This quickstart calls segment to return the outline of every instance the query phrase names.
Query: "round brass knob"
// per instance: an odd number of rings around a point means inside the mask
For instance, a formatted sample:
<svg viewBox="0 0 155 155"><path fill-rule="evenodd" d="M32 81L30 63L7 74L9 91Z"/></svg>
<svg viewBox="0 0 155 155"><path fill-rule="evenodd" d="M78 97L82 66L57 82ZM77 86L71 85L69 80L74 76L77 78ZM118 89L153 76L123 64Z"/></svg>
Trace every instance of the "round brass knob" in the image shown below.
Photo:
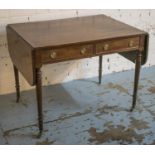
<svg viewBox="0 0 155 155"><path fill-rule="evenodd" d="M132 40L130 40L129 45L129 47L133 47L134 45L134 41Z"/></svg>
<svg viewBox="0 0 155 155"><path fill-rule="evenodd" d="M103 47L104 50L108 50L109 48L109 44L105 44Z"/></svg>
<svg viewBox="0 0 155 155"><path fill-rule="evenodd" d="M82 48L81 51L82 56L83 55L86 54L86 50L88 50L86 48Z"/></svg>
<svg viewBox="0 0 155 155"><path fill-rule="evenodd" d="M56 52L52 52L50 56L52 59L56 58Z"/></svg>

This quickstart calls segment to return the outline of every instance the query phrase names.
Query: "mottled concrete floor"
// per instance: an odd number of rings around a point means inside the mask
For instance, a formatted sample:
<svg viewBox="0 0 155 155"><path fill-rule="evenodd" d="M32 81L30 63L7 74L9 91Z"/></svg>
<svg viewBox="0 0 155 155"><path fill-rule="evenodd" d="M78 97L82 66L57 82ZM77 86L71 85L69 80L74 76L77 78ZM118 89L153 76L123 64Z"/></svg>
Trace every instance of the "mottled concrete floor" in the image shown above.
<svg viewBox="0 0 155 155"><path fill-rule="evenodd" d="M38 129L36 125L37 121L37 109L34 90L22 92L20 103L15 103L15 94L3 95L0 96L0 144L155 144L155 70L155 66L148 68L144 68L141 73L141 78L139 88L139 95L136 108L133 112L129 112L132 101L133 79L134 71L121 72L103 76L101 85L97 85L97 78L86 79L73 81L67 83L45 87L43 88L44 128L44 132L41 138L37 138Z"/></svg>

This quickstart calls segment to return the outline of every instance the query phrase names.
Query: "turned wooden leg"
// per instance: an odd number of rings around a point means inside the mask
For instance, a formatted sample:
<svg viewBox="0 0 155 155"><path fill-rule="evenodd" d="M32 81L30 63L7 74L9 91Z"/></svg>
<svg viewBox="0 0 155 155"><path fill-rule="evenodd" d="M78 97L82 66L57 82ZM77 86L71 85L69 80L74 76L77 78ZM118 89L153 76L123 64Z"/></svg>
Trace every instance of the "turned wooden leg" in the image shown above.
<svg viewBox="0 0 155 155"><path fill-rule="evenodd" d="M102 56L103 55L99 56L99 84L101 84L102 78Z"/></svg>
<svg viewBox="0 0 155 155"><path fill-rule="evenodd" d="M19 79L19 75L18 70L14 64L13 68L14 66L14 72L15 80L16 94L16 101L18 104L20 97L20 90Z"/></svg>
<svg viewBox="0 0 155 155"><path fill-rule="evenodd" d="M138 52L137 54L135 66L135 74L134 83L133 98L132 106L131 111L133 111L134 107L135 109L137 96L138 88L139 78L140 74L141 64L142 56L141 52Z"/></svg>
<svg viewBox="0 0 155 155"><path fill-rule="evenodd" d="M42 104L42 85L41 72L40 68L38 69L36 69L36 93L37 99L38 113L38 122L40 134L42 134L43 128L43 119Z"/></svg>

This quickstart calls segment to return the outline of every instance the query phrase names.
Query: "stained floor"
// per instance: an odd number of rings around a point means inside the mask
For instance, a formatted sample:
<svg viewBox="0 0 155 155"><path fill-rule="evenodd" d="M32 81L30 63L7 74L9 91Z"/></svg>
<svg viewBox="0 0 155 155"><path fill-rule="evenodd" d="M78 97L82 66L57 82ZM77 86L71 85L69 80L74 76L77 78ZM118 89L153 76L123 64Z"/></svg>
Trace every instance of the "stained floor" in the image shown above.
<svg viewBox="0 0 155 155"><path fill-rule="evenodd" d="M42 137L38 138L38 129L36 125L37 121L37 108L34 90L21 92L21 99L19 103L15 103L15 94L1 95L0 98L0 144L155 144L155 70L155 66L142 69L139 87L139 95L137 105L133 112L129 112L132 102L133 80L134 70L111 74L103 76L101 85L97 84L98 79L96 78L86 79L73 81L66 83L43 87L43 93L44 125L44 131Z"/></svg>

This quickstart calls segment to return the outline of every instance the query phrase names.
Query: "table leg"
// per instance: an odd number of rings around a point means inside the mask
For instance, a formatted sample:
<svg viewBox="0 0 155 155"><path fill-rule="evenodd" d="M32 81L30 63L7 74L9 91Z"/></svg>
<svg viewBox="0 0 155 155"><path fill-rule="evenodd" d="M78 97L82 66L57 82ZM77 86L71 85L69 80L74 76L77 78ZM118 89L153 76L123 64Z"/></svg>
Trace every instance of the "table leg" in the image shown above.
<svg viewBox="0 0 155 155"><path fill-rule="evenodd" d="M133 111L134 107L135 109L137 96L138 88L139 78L140 74L141 64L142 56L141 52L138 52L137 54L135 66L135 74L134 83L133 98L132 106L131 111Z"/></svg>
<svg viewBox="0 0 155 155"><path fill-rule="evenodd" d="M15 65L13 66L14 70L15 81L16 93L16 101L18 104L20 97L20 91L19 78L19 74L18 70Z"/></svg>
<svg viewBox="0 0 155 155"><path fill-rule="evenodd" d="M41 72L40 68L38 69L36 69L36 93L37 99L38 113L38 122L40 134L42 134L43 128L43 120L42 105L42 85Z"/></svg>
<svg viewBox="0 0 155 155"><path fill-rule="evenodd" d="M102 56L103 55L99 56L99 84L101 84L102 78Z"/></svg>

